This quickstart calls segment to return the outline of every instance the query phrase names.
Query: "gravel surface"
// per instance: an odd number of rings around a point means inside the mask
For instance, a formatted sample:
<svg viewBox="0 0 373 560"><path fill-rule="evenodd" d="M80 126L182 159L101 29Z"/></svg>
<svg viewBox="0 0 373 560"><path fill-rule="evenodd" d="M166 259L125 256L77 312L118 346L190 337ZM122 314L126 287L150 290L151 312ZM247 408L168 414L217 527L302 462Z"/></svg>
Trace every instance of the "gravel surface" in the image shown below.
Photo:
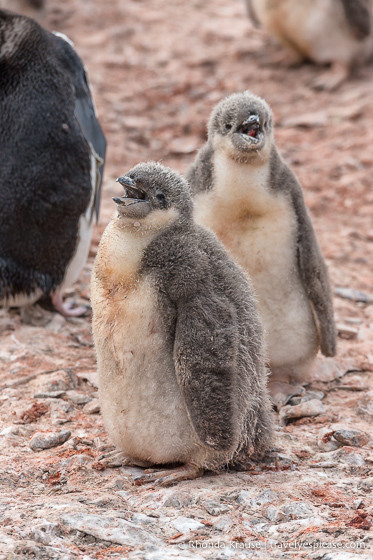
<svg viewBox="0 0 373 560"><path fill-rule="evenodd" d="M143 470L128 467L100 470L96 459L113 447L106 434L99 412L90 317L67 319L37 306L21 312L0 310L0 443L2 456L0 470L0 560L19 560L29 558L76 560L123 558L147 560L245 558L303 558L337 560L373 557L372 538L373 446L371 438L373 419L373 297L372 150L373 140L372 67L362 69L335 93L313 91L308 85L321 70L310 64L292 70L270 62L278 50L262 31L253 29L246 17L243 2L216 0L104 0L49 0L41 22L48 28L68 34L88 69L100 119L108 139L108 155L100 223L96 226L89 260L78 283L68 295L77 304L89 304L89 275L100 237L115 208L110 198L121 192L114 180L140 161L153 158L184 172L206 138L206 121L213 106L227 94L248 88L267 99L274 111L277 145L302 182L306 199L336 292L335 305L339 336L336 360L321 360L304 396L296 396L277 419L277 455L247 472L206 473L202 478L165 489L152 486L134 487L131 480Z"/></svg>

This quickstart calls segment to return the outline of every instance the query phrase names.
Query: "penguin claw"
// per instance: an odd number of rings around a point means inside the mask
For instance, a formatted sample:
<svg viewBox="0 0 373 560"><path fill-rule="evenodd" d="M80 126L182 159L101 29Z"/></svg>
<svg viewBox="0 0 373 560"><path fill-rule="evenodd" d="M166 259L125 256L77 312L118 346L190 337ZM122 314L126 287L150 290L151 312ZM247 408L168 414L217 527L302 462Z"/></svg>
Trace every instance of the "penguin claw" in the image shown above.
<svg viewBox="0 0 373 560"><path fill-rule="evenodd" d="M62 316L67 317L78 317L84 315L87 311L88 307L82 306L77 307L72 309L72 303L63 303L62 296L60 292L55 292L52 297L52 302L55 308Z"/></svg>
<svg viewBox="0 0 373 560"><path fill-rule="evenodd" d="M144 484L153 482L157 486L166 487L175 484L184 480L190 480L201 477L205 470L192 465L185 465L176 469L173 469L157 471L154 469L149 469L142 475L138 476L133 479L133 483L136 487Z"/></svg>

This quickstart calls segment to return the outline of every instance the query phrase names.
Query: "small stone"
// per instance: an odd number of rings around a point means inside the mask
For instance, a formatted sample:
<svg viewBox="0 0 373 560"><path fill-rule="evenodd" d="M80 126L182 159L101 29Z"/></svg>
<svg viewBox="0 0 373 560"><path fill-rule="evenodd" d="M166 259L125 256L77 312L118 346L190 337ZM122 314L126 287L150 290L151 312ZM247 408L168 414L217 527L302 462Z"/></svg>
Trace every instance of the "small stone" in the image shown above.
<svg viewBox="0 0 373 560"><path fill-rule="evenodd" d="M73 514L66 514L62 516L61 523L71 529L80 531L93 536L98 539L108 541L122 545L134 547L144 543L161 545L162 541L137 525L121 518L110 515L99 515L79 513Z"/></svg>
<svg viewBox="0 0 373 560"><path fill-rule="evenodd" d="M341 324L337 324L336 326L338 334L341 338L349 340L355 339L357 336L359 331L355 328L354 327Z"/></svg>
<svg viewBox="0 0 373 560"><path fill-rule="evenodd" d="M66 395L68 399L69 400L75 404L80 405L86 404L91 402L92 398L87 395L73 391L68 391L67 390Z"/></svg>
<svg viewBox="0 0 373 560"><path fill-rule="evenodd" d="M43 392L66 391L74 389L78 386L78 379L75 373L72 369L66 369L68 370L59 371L52 374L49 378L48 382L43 385L40 391Z"/></svg>
<svg viewBox="0 0 373 560"><path fill-rule="evenodd" d="M365 465L365 461L362 455L357 453L351 453L347 451L342 447L340 451L336 452L338 453L338 457L341 462L346 464L350 466L357 467L363 466Z"/></svg>
<svg viewBox="0 0 373 560"><path fill-rule="evenodd" d="M359 480L358 484L357 485L358 490L362 490L363 492L368 493L372 492L373 486L373 478L371 477L368 478Z"/></svg>
<svg viewBox="0 0 373 560"><path fill-rule="evenodd" d="M34 395L33 398L44 398L42 399L51 398L61 398L65 396L66 395L66 391L51 391L49 392L39 392Z"/></svg>
<svg viewBox="0 0 373 560"><path fill-rule="evenodd" d="M237 498L237 502L242 505L249 505L252 498L252 493L247 492L249 491L242 490L239 494Z"/></svg>
<svg viewBox="0 0 373 560"><path fill-rule="evenodd" d="M367 421L371 423L373 423L373 398L370 396L364 396L364 397L358 400L355 405L354 410L356 414L362 417Z"/></svg>
<svg viewBox="0 0 373 560"><path fill-rule="evenodd" d="M33 435L29 442L30 448L34 451L39 451L55 447L63 444L69 439L71 435L70 431L55 432L57 433L49 432L38 432Z"/></svg>
<svg viewBox="0 0 373 560"><path fill-rule="evenodd" d="M340 297L351 301L358 302L369 303L373 303L373 296L368 295L360 291L351 289L349 288L337 287L334 291L335 294Z"/></svg>
<svg viewBox="0 0 373 560"><path fill-rule="evenodd" d="M89 402L84 406L82 410L86 413L89 414L95 414L100 412L100 407L99 400L97 399L93 399L93 400Z"/></svg>
<svg viewBox="0 0 373 560"><path fill-rule="evenodd" d="M303 519L311 517L314 515L314 511L312 507L308 504L304 502L293 502L289 504L284 506L283 506L282 510L284 514L288 516L293 519Z"/></svg>
<svg viewBox="0 0 373 560"><path fill-rule="evenodd" d="M355 500L351 506L351 508L355 510L359 509L362 504L363 504L363 500L360 498L359 498Z"/></svg>
<svg viewBox="0 0 373 560"><path fill-rule="evenodd" d="M183 517L179 517L174 520L170 523L176 528L176 530L184 534L195 530L204 528L203 524L191 518Z"/></svg>
<svg viewBox="0 0 373 560"><path fill-rule="evenodd" d="M205 509L209 514L213 516L217 516L223 513L225 513L229 511L229 509L226 505L220 504L212 500L207 502L203 504Z"/></svg>
<svg viewBox="0 0 373 560"><path fill-rule="evenodd" d="M269 506L264 514L267 519L272 522L277 523L278 523L287 519L286 515L280 510L273 506Z"/></svg>
<svg viewBox="0 0 373 560"><path fill-rule="evenodd" d="M316 416L324 412L325 412L325 408L321 402L317 399L313 399L311 400L300 404L295 406L290 406L288 405L282 408L279 413L279 418L280 424L285 425L288 420L297 418L308 417Z"/></svg>
<svg viewBox="0 0 373 560"><path fill-rule="evenodd" d="M279 499L279 495L278 492L275 492L270 489L266 489L260 493L257 497L251 500L250 501L250 505L254 507L257 506L261 507L262 506L267 503L270 503Z"/></svg>
<svg viewBox="0 0 373 560"><path fill-rule="evenodd" d="M371 437L366 433L359 430L344 429L340 429L335 431L333 435L334 439L346 446L361 447L365 445L370 441Z"/></svg>
<svg viewBox="0 0 373 560"><path fill-rule="evenodd" d="M341 445L340 443L332 439L334 432L332 429L325 427L318 432L317 440L317 444L321 451L328 452L338 449Z"/></svg>
<svg viewBox="0 0 373 560"><path fill-rule="evenodd" d="M192 498L186 493L180 492L176 492L172 494L165 500L165 501L163 505L165 507L172 507L178 509L186 507L192 503Z"/></svg>
<svg viewBox="0 0 373 560"><path fill-rule="evenodd" d="M232 526L234 522L233 516L229 515L221 515L213 524L213 528L218 531L223 532L227 532Z"/></svg>

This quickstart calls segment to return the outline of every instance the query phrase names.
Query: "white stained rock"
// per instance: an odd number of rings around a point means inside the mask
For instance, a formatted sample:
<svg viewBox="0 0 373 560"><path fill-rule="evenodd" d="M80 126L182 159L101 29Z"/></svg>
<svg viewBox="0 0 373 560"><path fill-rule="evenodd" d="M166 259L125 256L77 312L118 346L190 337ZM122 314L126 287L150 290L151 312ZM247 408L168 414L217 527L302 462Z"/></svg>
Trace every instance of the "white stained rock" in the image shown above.
<svg viewBox="0 0 373 560"><path fill-rule="evenodd" d="M176 531L178 531L185 534L198 529L204 528L204 525L194 519L185 517L179 517L175 519L170 523L178 530Z"/></svg>
<svg viewBox="0 0 373 560"><path fill-rule="evenodd" d="M137 546L145 543L157 545L162 545L161 541L149 532L137 525L133 523L117 517L104 515L99 515L80 513L62 515L61 520L62 524L69 528L80 531L93 536L98 539L104 540L126 546Z"/></svg>

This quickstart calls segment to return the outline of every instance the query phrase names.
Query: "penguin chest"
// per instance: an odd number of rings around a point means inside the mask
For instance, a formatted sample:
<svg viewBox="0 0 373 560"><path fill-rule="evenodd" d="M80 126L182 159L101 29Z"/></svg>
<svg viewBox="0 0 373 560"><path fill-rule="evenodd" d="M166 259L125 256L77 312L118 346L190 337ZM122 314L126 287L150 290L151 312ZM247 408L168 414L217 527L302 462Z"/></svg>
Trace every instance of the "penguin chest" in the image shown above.
<svg viewBox="0 0 373 560"><path fill-rule="evenodd" d="M168 328L164 324L162 310L157 302L157 290L149 279L141 279L129 290L119 290L108 299L101 310L95 309L95 321L99 321L101 325L100 329L94 329L98 360L100 401L106 428L114 443L130 457L157 463L185 461L194 448L194 432L190 424L183 398L176 379L173 358L173 340Z"/></svg>
<svg viewBox="0 0 373 560"><path fill-rule="evenodd" d="M217 174L214 190L196 196L196 220L213 230L238 264L243 267L250 277L257 297L259 311L266 333L267 348L271 367L302 362L317 353L318 344L316 328L311 308L301 281L298 267L296 242L297 232L296 218L290 203L283 194L273 195L263 180L266 174L264 169L252 175L249 171L238 168L236 173L230 177L221 173ZM221 197L224 188L230 189Z"/></svg>

